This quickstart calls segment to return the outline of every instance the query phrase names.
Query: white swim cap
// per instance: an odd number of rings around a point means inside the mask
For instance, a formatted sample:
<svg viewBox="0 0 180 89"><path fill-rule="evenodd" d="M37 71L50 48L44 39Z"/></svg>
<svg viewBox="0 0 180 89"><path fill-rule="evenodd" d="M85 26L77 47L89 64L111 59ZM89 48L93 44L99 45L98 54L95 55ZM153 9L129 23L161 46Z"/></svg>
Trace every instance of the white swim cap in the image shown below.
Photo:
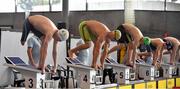
<svg viewBox="0 0 180 89"><path fill-rule="evenodd" d="M69 38L69 34L68 30L64 29L60 29L58 32L59 36L60 36L60 40L63 41L67 40Z"/></svg>

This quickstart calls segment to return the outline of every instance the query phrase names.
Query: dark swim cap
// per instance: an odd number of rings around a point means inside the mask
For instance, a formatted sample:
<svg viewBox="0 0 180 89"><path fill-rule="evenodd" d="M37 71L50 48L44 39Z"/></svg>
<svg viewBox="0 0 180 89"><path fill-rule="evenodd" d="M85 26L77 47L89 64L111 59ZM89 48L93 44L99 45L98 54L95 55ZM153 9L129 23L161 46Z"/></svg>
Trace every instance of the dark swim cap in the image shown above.
<svg viewBox="0 0 180 89"><path fill-rule="evenodd" d="M173 48L173 44L169 41L165 39L162 40L165 42L167 49L167 50L171 50Z"/></svg>

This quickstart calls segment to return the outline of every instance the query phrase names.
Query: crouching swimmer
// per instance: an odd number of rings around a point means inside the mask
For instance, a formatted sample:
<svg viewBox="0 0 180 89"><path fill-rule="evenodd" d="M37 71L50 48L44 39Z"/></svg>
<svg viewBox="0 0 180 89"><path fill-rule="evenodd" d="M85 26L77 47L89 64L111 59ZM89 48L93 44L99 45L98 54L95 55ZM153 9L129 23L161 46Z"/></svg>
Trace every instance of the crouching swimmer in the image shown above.
<svg viewBox="0 0 180 89"><path fill-rule="evenodd" d="M117 27L117 29L121 31L122 35L122 36L118 41L118 45L115 46L110 49L109 53L111 53L121 48L121 46L125 45L127 48L127 59L122 59L124 60L124 64L131 67L135 68L135 63L134 63L137 57L137 53L136 50L137 48L140 44L149 45L151 40L150 39L149 37L144 37L140 30L141 29L139 29L135 26L132 24L124 23L126 24L123 24Z"/></svg>
<svg viewBox="0 0 180 89"><path fill-rule="evenodd" d="M72 58L74 57L75 53L77 53L77 51L90 48L91 47L91 43L92 41L94 45L93 50L93 58L92 58L93 60L91 66L91 67L96 69L101 68L99 69L103 68L105 58L106 58L108 51L108 46L110 45L110 41L114 39L117 40L119 40L121 36L121 32L117 30L111 31L110 31L108 27L102 23L95 20L87 20L89 21L84 21L80 23L79 28L80 35L81 37L85 42L85 43L78 46L69 50L69 57ZM100 58L100 63L102 64L98 65L96 64L98 57L100 54L100 50L102 46L103 45L104 45L104 49L102 54Z"/></svg>
<svg viewBox="0 0 180 89"><path fill-rule="evenodd" d="M166 37L162 40L165 42L165 49L166 51L164 53L170 54L170 59L169 63L172 65L175 65L175 62L177 62L179 57L180 43L178 40L179 39L177 39L173 37Z"/></svg>
<svg viewBox="0 0 180 89"><path fill-rule="evenodd" d="M69 32L65 29L62 29L58 30L54 23L48 18L44 16L40 15L35 15L33 16L29 16L25 21L23 26L23 30L21 38L21 44L24 45L28 36L29 32L32 31L36 36L40 38L42 42L40 50L40 57L39 64L37 68L41 70L44 75L45 71L45 60L46 60L48 44L52 38L54 40L53 45L53 49L52 53L54 64L53 72L57 71L56 70L57 62L56 64L57 56L57 46L58 46L57 44L58 42L67 40L69 36Z"/></svg>

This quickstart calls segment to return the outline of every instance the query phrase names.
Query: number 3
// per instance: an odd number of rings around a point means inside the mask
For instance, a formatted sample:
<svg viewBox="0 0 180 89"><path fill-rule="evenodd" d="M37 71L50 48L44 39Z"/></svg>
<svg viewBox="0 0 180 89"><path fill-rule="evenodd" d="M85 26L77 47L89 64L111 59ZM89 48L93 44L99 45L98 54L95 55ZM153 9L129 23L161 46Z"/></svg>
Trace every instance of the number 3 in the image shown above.
<svg viewBox="0 0 180 89"><path fill-rule="evenodd" d="M30 78L29 81L30 85L29 83L29 88L33 88L33 79Z"/></svg>

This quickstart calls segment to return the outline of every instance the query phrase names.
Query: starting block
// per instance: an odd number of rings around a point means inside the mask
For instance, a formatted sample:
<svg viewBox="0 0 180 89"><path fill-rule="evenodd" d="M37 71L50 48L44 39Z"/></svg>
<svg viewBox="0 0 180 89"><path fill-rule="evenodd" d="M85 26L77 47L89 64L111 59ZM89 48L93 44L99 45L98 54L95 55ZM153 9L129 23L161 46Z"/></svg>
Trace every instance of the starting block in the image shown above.
<svg viewBox="0 0 180 89"><path fill-rule="evenodd" d="M180 76L180 63L176 63L177 71L177 76Z"/></svg>
<svg viewBox="0 0 180 89"><path fill-rule="evenodd" d="M17 57L4 57L6 62L8 63L3 65L10 67L8 68L14 69L18 71L24 76L25 80L25 88L43 88L42 83L43 85L43 80L45 80L45 74L43 75L42 76L41 71L35 68L30 65L27 65L21 58Z"/></svg>
<svg viewBox="0 0 180 89"><path fill-rule="evenodd" d="M68 63L66 65L72 68L76 71L75 78L77 78L77 88L86 89L90 89L95 88L97 83L100 83L96 81L98 81L98 77L101 83L103 82L101 82L102 80L102 76L100 77L101 74L99 72L99 74L97 77L97 71L92 68L89 66L84 65L77 59L73 59L65 58Z"/></svg>
<svg viewBox="0 0 180 89"><path fill-rule="evenodd" d="M117 73L116 75L117 81L117 83L122 84L129 84L130 82L129 83L130 77L130 67L126 66L122 64L120 64L115 61L113 60L115 59L106 58L106 62L108 62L103 65L108 67L109 66L113 68L113 71Z"/></svg>
<svg viewBox="0 0 180 89"><path fill-rule="evenodd" d="M146 64L147 63L142 63L138 61L136 61L136 66L138 70L137 71L138 74L140 78L143 78L145 80L154 80L154 76L155 72L154 74L155 69L154 66Z"/></svg>
<svg viewBox="0 0 180 89"><path fill-rule="evenodd" d="M172 77L174 73L172 73L177 71L175 71L176 67L174 65L166 64L161 64L161 66L163 70L163 77L166 78L172 78Z"/></svg>

